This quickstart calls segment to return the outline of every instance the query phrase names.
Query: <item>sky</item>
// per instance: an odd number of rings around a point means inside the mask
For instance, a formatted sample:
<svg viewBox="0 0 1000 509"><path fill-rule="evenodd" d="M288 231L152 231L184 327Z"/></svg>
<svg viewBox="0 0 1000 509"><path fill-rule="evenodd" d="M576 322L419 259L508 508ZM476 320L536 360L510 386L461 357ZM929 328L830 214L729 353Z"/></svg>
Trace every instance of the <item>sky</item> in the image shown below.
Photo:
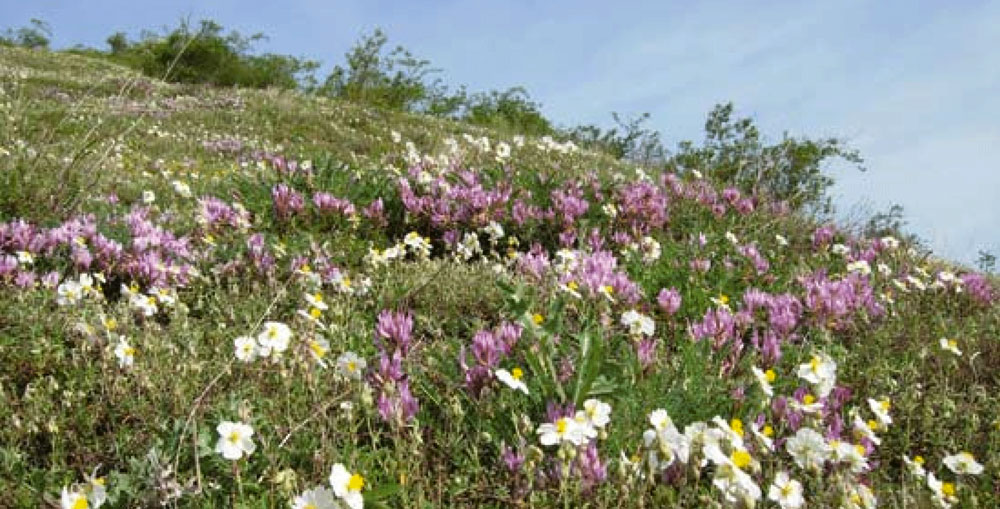
<svg viewBox="0 0 1000 509"><path fill-rule="evenodd" d="M652 115L650 126L660 131L669 148L682 140L701 140L705 116L716 103L734 101L738 114L753 118L767 137L775 141L783 135L843 138L865 158L865 173L844 165L829 168L837 182L832 193L844 221L902 204L909 229L927 241L937 254L966 263L974 262L980 249L1000 254L1000 59L1000 2L940 1L737 2L599 1L487 1L183 0L0 0L0 27L23 27L33 16L51 24L54 48L83 44L100 48L115 30L137 36L140 30L175 26L181 18L208 18L244 33L264 32L270 39L258 49L320 60L328 71L362 34L380 26L390 38L440 69L446 82L480 90L525 86L547 116L563 127L589 122L610 127L612 113Z"/></svg>

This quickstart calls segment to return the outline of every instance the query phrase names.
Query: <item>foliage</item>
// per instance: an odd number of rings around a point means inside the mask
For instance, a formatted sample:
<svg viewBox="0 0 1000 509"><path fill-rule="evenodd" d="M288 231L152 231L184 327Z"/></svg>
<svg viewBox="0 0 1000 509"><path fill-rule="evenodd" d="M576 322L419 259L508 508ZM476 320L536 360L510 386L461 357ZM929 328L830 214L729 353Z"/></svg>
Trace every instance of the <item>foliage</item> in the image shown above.
<svg viewBox="0 0 1000 509"><path fill-rule="evenodd" d="M48 48L52 34L50 26L43 20L32 18L30 21L30 26L19 28L15 30L8 28L0 38L0 45L7 45L18 46L30 49L43 49Z"/></svg>
<svg viewBox="0 0 1000 509"><path fill-rule="evenodd" d="M862 159L856 151L846 148L843 141L835 138L820 139L798 138L784 136L780 142L768 145L751 118L733 118L733 104L727 103L716 106L709 115L705 125L706 138L701 146L683 141L666 165L671 170L698 170L718 181L735 185L746 191L765 194L789 204L794 209L809 209L824 213L830 212L831 205L825 191L833 184L832 178L823 173L823 164L829 160L838 159L860 166Z"/></svg>
<svg viewBox="0 0 1000 509"><path fill-rule="evenodd" d="M570 129L568 133L569 137L583 146L606 152L616 157L638 163L645 166L655 165L664 163L667 155L660 138L660 133L644 125L650 118L650 113L645 113L637 117L624 118L615 112L612 117L616 127L604 130L595 125L576 126Z"/></svg>
<svg viewBox="0 0 1000 509"><path fill-rule="evenodd" d="M224 35L222 26L212 20L202 20L195 29L184 21L176 28L161 36L150 35L137 42L131 42L123 32L116 32L107 39L112 59L140 70L147 76L164 79L169 82L257 88L275 87L289 89L310 86L313 82L312 74L318 67L319 63L286 55L269 54L255 55L250 52L254 44L265 38L261 33L245 36L236 31Z"/></svg>

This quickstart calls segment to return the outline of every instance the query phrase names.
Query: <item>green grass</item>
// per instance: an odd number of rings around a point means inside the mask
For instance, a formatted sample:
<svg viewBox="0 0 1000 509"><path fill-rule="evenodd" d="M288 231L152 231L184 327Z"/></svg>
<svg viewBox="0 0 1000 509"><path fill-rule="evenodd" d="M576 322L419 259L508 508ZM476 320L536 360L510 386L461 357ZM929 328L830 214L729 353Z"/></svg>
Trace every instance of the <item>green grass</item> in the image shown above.
<svg viewBox="0 0 1000 509"><path fill-rule="evenodd" d="M59 502L60 491L94 471L105 477L112 507L278 507L326 480L336 462L364 475L366 505L397 507L549 506L638 507L727 505L710 480L720 468L679 467L668 483L630 475L620 459L641 455L649 412L664 407L679 427L716 416L750 423L762 412L783 438L793 433L786 422L774 421L749 369L765 362L750 340L750 328L766 328L762 315L740 332L741 355L694 340L691 330L722 293L737 312L747 288L805 298L801 278L824 269L835 279L848 274L844 257L812 247L817 221L797 214L773 215L762 202L753 214L714 213L695 199L670 196L668 224L647 233L663 248L660 258L647 264L612 239L622 225L600 209L637 177L635 169L602 153L545 151L530 138L505 161L465 140L463 134L515 144L514 136L434 118L391 112L288 92L205 88L158 83L123 68L81 56L0 48L0 224L20 220L50 228L76 216L92 215L98 232L136 250L125 216L152 190L151 223L188 241L197 275L175 288L177 303L146 318L118 293L131 279L125 261L104 268L106 297L60 307L53 287L19 288L0 275L0 430L2 506L31 507ZM874 490L882 507L931 507L930 490L907 473L901 458L920 454L937 477L956 484L961 506L995 507L1000 500L1000 307L951 290L901 290L892 282L923 271L969 272L942 260L920 258L903 247L878 255L893 276L873 272L867 279L886 316L851 313L841 328L806 313L774 370L777 396L808 386L795 371L821 350L837 361L837 381L852 392L841 413L873 418L865 398L891 398L893 425L877 432L882 442L868 457L870 470L858 477L830 467L822 476L797 468L786 453L752 452L761 465L752 477L766 495L775 471L786 470L805 485L810 506L838 506L847 487L863 482ZM515 198L544 208L552 203L551 191L579 181L591 206L575 224L581 245L594 227L642 296L632 307L621 296L575 299L551 280L540 283L522 275L507 248L523 256L537 243L554 258L561 228L553 222L503 220L505 238L492 248L479 230L485 254L464 262L444 248L445 231L474 232L489 221L483 216L443 227L405 209L396 182L406 174L409 141L420 156L441 157L476 174L488 190L509 181ZM373 379L353 380L336 374L336 356L355 351L373 371L378 366L377 315L387 309L414 313L414 347L402 363L421 410L404 426L381 420ZM541 446L536 432L550 403L569 403L593 395L613 406L606 434L595 441L608 478L594 487L549 475L580 448ZM467 392L459 359L478 333L506 321L524 323L526 333L496 368L523 368L529 396L493 380L478 399ZM280 360L236 361L233 339L257 333L263 321L284 321L295 331L291 347ZM235 463L215 452L218 423L237 420L252 425L257 450ZM652 365L642 368L621 314L633 308L655 319L657 344ZM368 292L344 294L333 281L316 287L291 264L298 257L324 261L346 273L355 289L368 280ZM198 196L244 206L251 221L246 228L200 224ZM430 259L411 254L380 267L365 261L370 250L396 246L411 230L431 238ZM78 277L68 246L37 254L32 271ZM276 215L271 188L284 183L305 197L304 212L286 220ZM358 205L357 218L319 215L310 200L320 190ZM978 476L956 476L942 464L944 456L969 450L986 469ZM252 234L261 234L276 263L268 273L255 269L247 244ZM323 331L298 315L307 292L324 294ZM255 151L313 164L312 174L282 174ZM771 266L760 275L725 234L757 247ZM660 288L678 288L684 303L673 317L656 309ZM121 369L113 351L121 334L137 350L133 367ZM386 226L366 218L359 211L378 197L385 201ZM524 453L526 465L512 474L500 457L505 445ZM213 152L203 142L222 139L241 140L239 153ZM309 337L329 341L324 369L309 351ZM940 349L941 337L957 339L961 357ZM840 232L836 241L867 247L872 242ZM705 274L690 269L692 259L712 260ZM194 197L176 194L173 181L188 183ZM454 186L462 180L450 169L436 170ZM447 155L452 138L464 155ZM15 249L0 242L0 255L15 255Z"/></svg>

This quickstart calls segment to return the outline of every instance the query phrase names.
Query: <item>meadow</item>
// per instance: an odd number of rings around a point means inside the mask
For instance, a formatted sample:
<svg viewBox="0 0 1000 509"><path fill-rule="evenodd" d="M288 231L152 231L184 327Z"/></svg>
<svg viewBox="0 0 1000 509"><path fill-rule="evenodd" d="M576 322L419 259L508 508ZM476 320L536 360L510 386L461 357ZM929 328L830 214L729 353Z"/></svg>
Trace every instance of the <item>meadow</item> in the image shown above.
<svg viewBox="0 0 1000 509"><path fill-rule="evenodd" d="M100 59L0 46L0 419L1 507L420 507L996 507L1000 502L1000 289L995 278L935 257L902 236L867 236L728 183L710 169L672 171L634 164L563 139L533 136L285 91L168 84Z"/></svg>

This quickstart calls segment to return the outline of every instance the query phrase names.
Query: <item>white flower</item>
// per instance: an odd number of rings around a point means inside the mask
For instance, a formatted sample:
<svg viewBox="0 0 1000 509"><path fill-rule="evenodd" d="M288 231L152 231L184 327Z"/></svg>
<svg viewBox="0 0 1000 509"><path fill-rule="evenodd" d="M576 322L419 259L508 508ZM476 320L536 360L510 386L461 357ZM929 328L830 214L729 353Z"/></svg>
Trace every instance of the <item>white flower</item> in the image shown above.
<svg viewBox="0 0 1000 509"><path fill-rule="evenodd" d="M540 435L540 443L545 446L556 445L562 442L566 442L576 446L581 445L587 442L587 429L574 419L567 417L560 417L555 422L541 424L535 432Z"/></svg>
<svg viewBox="0 0 1000 509"><path fill-rule="evenodd" d="M787 239L783 236L779 234L775 234L775 239L778 244L783 247L788 245L789 243Z"/></svg>
<svg viewBox="0 0 1000 509"><path fill-rule="evenodd" d="M128 344L123 335L121 336L114 350L114 353L118 360L120 368L130 368L134 362L134 357L136 353L136 349Z"/></svg>
<svg viewBox="0 0 1000 509"><path fill-rule="evenodd" d="M157 313L158 309L156 297L136 293L131 300L131 306L142 312L143 315L147 317L151 316Z"/></svg>
<svg viewBox="0 0 1000 509"><path fill-rule="evenodd" d="M936 505L945 509L950 508L952 504L956 503L958 499L955 495L955 487L954 483L945 482L939 481L933 473L928 473L927 478L927 485L933 494L932 498Z"/></svg>
<svg viewBox="0 0 1000 509"><path fill-rule="evenodd" d="M325 339L316 335L307 341L307 345L311 354L318 364L324 368L327 366L324 359L330 348L329 342Z"/></svg>
<svg viewBox="0 0 1000 509"><path fill-rule="evenodd" d="M65 281L57 287L57 304L61 306L74 305L78 303L81 300L83 292L79 284L74 281Z"/></svg>
<svg viewBox="0 0 1000 509"><path fill-rule="evenodd" d="M650 413L649 417L649 421L653 428L658 431L665 429L669 426L673 426L673 423L666 410L662 409L657 409Z"/></svg>
<svg viewBox="0 0 1000 509"><path fill-rule="evenodd" d="M804 505L803 490L801 483L790 478L787 472L781 471L776 474L775 479L768 492L768 499L776 503L783 509L798 509Z"/></svg>
<svg viewBox="0 0 1000 509"><path fill-rule="evenodd" d="M17 259L19 264L24 265L32 265L34 262L34 256L30 252L26 251L18 251L16 254Z"/></svg>
<svg viewBox="0 0 1000 509"><path fill-rule="evenodd" d="M341 464L337 462L332 468L329 480L335 494L339 498L351 509L361 509L363 506L363 497L360 491L364 488L365 481L362 475L358 473L351 473Z"/></svg>
<svg viewBox="0 0 1000 509"><path fill-rule="evenodd" d="M153 287L148 290L149 295L154 297L161 303L168 307L172 306L177 301L170 289L166 288Z"/></svg>
<svg viewBox="0 0 1000 509"><path fill-rule="evenodd" d="M982 465L976 461L973 455L968 452L960 452L960 453L948 456L943 459L943 463L955 474L964 475L964 474L977 475L982 473L984 469Z"/></svg>
<svg viewBox="0 0 1000 509"><path fill-rule="evenodd" d="M510 156L511 152L511 147L506 143L501 141L497 144L496 149L496 156L499 161L505 160Z"/></svg>
<svg viewBox="0 0 1000 509"><path fill-rule="evenodd" d="M272 353L279 354L287 349L292 335L291 329L285 324L278 322L265 322L263 326L263 331L259 334L257 338L260 349L259 354L263 357L267 357L272 355Z"/></svg>
<svg viewBox="0 0 1000 509"><path fill-rule="evenodd" d="M865 260L858 260L847 264L846 269L850 272L857 272L863 275L869 275L871 272L871 268L869 263Z"/></svg>
<svg viewBox="0 0 1000 509"><path fill-rule="evenodd" d="M340 374L348 378L355 380L360 380L366 367L366 361L353 352L349 351L340 355L337 360L337 369Z"/></svg>
<svg viewBox="0 0 1000 509"><path fill-rule="evenodd" d="M739 245L739 241L737 237L732 233L728 231L725 233L725 237L731 244L735 245Z"/></svg>
<svg viewBox="0 0 1000 509"><path fill-rule="evenodd" d="M494 242L498 241L504 237L505 233L501 225L495 221L491 221L483 230L488 235L490 239Z"/></svg>
<svg viewBox="0 0 1000 509"><path fill-rule="evenodd" d="M324 301L322 293L317 292L312 294L305 294L305 299L311 308L315 308L321 311L324 311L328 309L328 305Z"/></svg>
<svg viewBox="0 0 1000 509"><path fill-rule="evenodd" d="M241 336L234 339L235 355L238 360L245 362L250 362L254 360L258 354L258 350L256 342L254 338L247 336Z"/></svg>
<svg viewBox="0 0 1000 509"><path fill-rule="evenodd" d="M192 192L188 184L185 183L178 180L174 180L171 184L175 192L179 195L184 198L189 198L192 196Z"/></svg>
<svg viewBox="0 0 1000 509"><path fill-rule="evenodd" d="M716 443L709 443L702 449L706 458L716 465L713 483L723 494L724 498L729 502L735 504L743 503L749 506L754 506L751 502L760 499L762 492L760 488L749 474L742 469L755 464L752 457L747 451L737 448L727 457Z"/></svg>
<svg viewBox="0 0 1000 509"><path fill-rule="evenodd" d="M788 439L785 445L788 452L793 458L796 464L801 468L819 470L832 451L821 434L812 429L807 427L803 427L798 430L794 436Z"/></svg>
<svg viewBox="0 0 1000 509"><path fill-rule="evenodd" d="M875 433L873 427L878 427L878 421L873 421L865 422L857 415L855 415L853 421L853 430L857 438L865 438L867 439L876 445L880 445L881 441Z"/></svg>
<svg viewBox="0 0 1000 509"><path fill-rule="evenodd" d="M838 243L833 245L830 249L832 253L839 255L844 255L850 252L849 248L842 244Z"/></svg>
<svg viewBox="0 0 1000 509"><path fill-rule="evenodd" d="M912 459L904 455L903 457L903 461L910 473L916 477L924 477L927 473L923 466L924 460L921 456L917 456Z"/></svg>
<svg viewBox="0 0 1000 509"><path fill-rule="evenodd" d="M656 261L661 257L662 251L661 245L658 241L651 237L646 236L642 238L640 245L640 249L642 253L642 259L645 264L650 264Z"/></svg>
<svg viewBox="0 0 1000 509"><path fill-rule="evenodd" d="M819 397L824 398L831 392L836 382L836 372L837 366L833 359L823 353L821 353L813 356L810 362L800 365L797 373L799 377L815 385Z"/></svg>
<svg viewBox="0 0 1000 509"><path fill-rule="evenodd" d="M644 431L643 437L645 446L648 450L647 459L652 469L656 470L665 469L678 460L684 464L689 460L692 441L690 437L680 433L674 425L664 410L657 410L650 414L650 421L655 428Z"/></svg>
<svg viewBox="0 0 1000 509"><path fill-rule="evenodd" d="M776 376L773 370L762 371L762 370L756 367L751 367L752 372L763 391L768 398L773 397L773 389L770 383L775 380Z"/></svg>
<svg viewBox="0 0 1000 509"><path fill-rule="evenodd" d="M62 509L88 509L90 506L86 496L83 492L79 490L69 491L67 487L63 487L61 495L60 505Z"/></svg>
<svg viewBox="0 0 1000 509"><path fill-rule="evenodd" d="M891 401L887 398L877 401L868 397L867 401L871 410L875 415L881 428L887 428L893 421L889 413L891 406Z"/></svg>
<svg viewBox="0 0 1000 509"><path fill-rule="evenodd" d="M243 423L224 421L217 426L217 431L220 436L219 440L216 446L216 452L220 453L225 459L234 460L240 460L244 455L248 456L253 453L256 447L251 438L254 433L253 429L248 425Z"/></svg>
<svg viewBox="0 0 1000 509"><path fill-rule="evenodd" d="M514 367L512 371L508 371L505 369L499 369L495 371L495 377L512 389L521 391L525 394L529 394L527 386L521 379L523 376L523 371L519 368Z"/></svg>
<svg viewBox="0 0 1000 509"><path fill-rule="evenodd" d="M85 480L86 482L84 490L86 493L92 509L96 509L103 505L107 500L106 479L97 475L97 468L90 474L85 474Z"/></svg>
<svg viewBox="0 0 1000 509"><path fill-rule="evenodd" d="M147 190L142 192L142 202L147 205L151 204L156 201L156 196L154 192L150 190Z"/></svg>
<svg viewBox="0 0 1000 509"><path fill-rule="evenodd" d="M958 349L958 344L957 340L945 338L940 338L939 343L940 347L944 350L949 352L957 356L962 356L962 351Z"/></svg>
<svg viewBox="0 0 1000 509"><path fill-rule="evenodd" d="M292 509L339 509L334 497L334 493L329 488L323 487L317 487L306 491L296 497L292 502Z"/></svg>
<svg viewBox="0 0 1000 509"><path fill-rule="evenodd" d="M597 428L604 428L610 422L611 406L599 400L591 398L583 402L583 411L590 425Z"/></svg>
<svg viewBox="0 0 1000 509"><path fill-rule="evenodd" d="M634 310L629 310L622 314L621 323L629 328L630 334L638 336L640 335L649 336L653 335L655 329L655 325L652 319Z"/></svg>
<svg viewBox="0 0 1000 509"><path fill-rule="evenodd" d="M882 245L889 249L896 249L899 245L899 241L895 238L891 236L887 236L880 239Z"/></svg>

